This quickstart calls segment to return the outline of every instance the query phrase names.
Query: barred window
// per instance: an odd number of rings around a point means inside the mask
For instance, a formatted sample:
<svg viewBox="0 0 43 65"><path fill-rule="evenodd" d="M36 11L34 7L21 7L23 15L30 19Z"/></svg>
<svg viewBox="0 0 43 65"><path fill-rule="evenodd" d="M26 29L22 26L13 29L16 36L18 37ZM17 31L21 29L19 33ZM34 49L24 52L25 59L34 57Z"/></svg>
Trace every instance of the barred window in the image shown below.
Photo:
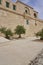
<svg viewBox="0 0 43 65"><path fill-rule="evenodd" d="M29 13L27 12L29 11L25 10L26 13Z"/></svg>
<svg viewBox="0 0 43 65"><path fill-rule="evenodd" d="M9 2L6 2L6 7L9 8Z"/></svg>
<svg viewBox="0 0 43 65"><path fill-rule="evenodd" d="M25 7L25 13L26 13L30 15L30 11L29 8Z"/></svg>
<svg viewBox="0 0 43 65"><path fill-rule="evenodd" d="M29 20L26 20L26 24L28 25L29 24Z"/></svg>
<svg viewBox="0 0 43 65"><path fill-rule="evenodd" d="M16 5L13 5L13 10L16 10Z"/></svg>
<svg viewBox="0 0 43 65"><path fill-rule="evenodd" d="M36 12L35 14L34 12L34 17L37 18Z"/></svg>

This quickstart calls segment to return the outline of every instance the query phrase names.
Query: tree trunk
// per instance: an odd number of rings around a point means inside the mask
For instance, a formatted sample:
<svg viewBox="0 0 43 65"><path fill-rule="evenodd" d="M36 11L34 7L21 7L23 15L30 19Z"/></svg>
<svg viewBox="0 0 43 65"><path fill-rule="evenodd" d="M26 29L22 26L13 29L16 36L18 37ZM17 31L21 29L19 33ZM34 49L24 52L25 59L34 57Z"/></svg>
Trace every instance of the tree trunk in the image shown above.
<svg viewBox="0 0 43 65"><path fill-rule="evenodd" d="M5 35L5 38L9 39L11 38L7 35Z"/></svg>
<svg viewBox="0 0 43 65"><path fill-rule="evenodd" d="M40 40L43 40L43 38L40 38Z"/></svg>
<svg viewBox="0 0 43 65"><path fill-rule="evenodd" d="M20 33L19 38L21 38L21 34Z"/></svg>

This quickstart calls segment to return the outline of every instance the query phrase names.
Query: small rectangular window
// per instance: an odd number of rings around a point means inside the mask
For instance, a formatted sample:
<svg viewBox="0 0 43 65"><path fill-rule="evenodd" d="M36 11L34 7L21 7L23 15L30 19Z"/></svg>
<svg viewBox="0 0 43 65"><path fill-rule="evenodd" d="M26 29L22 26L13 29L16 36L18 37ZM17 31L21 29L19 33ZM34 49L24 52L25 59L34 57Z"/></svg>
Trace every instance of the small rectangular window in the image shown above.
<svg viewBox="0 0 43 65"><path fill-rule="evenodd" d="M9 2L6 2L6 7L9 8Z"/></svg>
<svg viewBox="0 0 43 65"><path fill-rule="evenodd" d="M16 5L13 5L13 10L16 10Z"/></svg>
<svg viewBox="0 0 43 65"><path fill-rule="evenodd" d="M1 0L0 0L0 4L1 4Z"/></svg>
<svg viewBox="0 0 43 65"><path fill-rule="evenodd" d="M30 21L26 20L27 25L30 23L28 22Z"/></svg>

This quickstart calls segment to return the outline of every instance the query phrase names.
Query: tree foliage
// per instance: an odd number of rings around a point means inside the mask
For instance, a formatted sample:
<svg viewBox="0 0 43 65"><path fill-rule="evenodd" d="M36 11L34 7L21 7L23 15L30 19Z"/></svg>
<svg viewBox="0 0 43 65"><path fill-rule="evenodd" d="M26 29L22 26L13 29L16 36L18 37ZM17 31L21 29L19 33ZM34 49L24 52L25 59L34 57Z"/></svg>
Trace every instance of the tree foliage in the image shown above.
<svg viewBox="0 0 43 65"><path fill-rule="evenodd" d="M36 33L36 37L40 37L41 40L43 40L43 29L41 30L40 31Z"/></svg>
<svg viewBox="0 0 43 65"><path fill-rule="evenodd" d="M26 30L25 30L24 26L18 25L15 30L15 34L19 35L19 38L21 38L21 34L25 34Z"/></svg>
<svg viewBox="0 0 43 65"><path fill-rule="evenodd" d="M0 30L1 33L5 33L6 31L6 27L1 27Z"/></svg>
<svg viewBox="0 0 43 65"><path fill-rule="evenodd" d="M5 38L10 39L10 36L13 36L13 34L11 30L9 29L4 28L6 27L1 27L0 30L0 32L4 34L5 36Z"/></svg>
<svg viewBox="0 0 43 65"><path fill-rule="evenodd" d="M13 34L11 30L9 29L7 29L5 33L5 37L8 39L10 39L11 36L13 36Z"/></svg>

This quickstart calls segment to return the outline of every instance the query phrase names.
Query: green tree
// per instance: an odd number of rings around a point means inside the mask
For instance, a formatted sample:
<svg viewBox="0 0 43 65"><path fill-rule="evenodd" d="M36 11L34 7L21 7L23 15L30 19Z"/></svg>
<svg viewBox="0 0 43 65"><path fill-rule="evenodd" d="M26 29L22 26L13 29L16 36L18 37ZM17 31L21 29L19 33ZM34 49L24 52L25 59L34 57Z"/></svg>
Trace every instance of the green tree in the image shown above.
<svg viewBox="0 0 43 65"><path fill-rule="evenodd" d="M6 29L6 27L1 27L0 30L1 33L5 33Z"/></svg>
<svg viewBox="0 0 43 65"><path fill-rule="evenodd" d="M24 27L25 26L18 25L15 30L15 34L19 35L19 38L21 38L21 34L25 34L26 30Z"/></svg>
<svg viewBox="0 0 43 65"><path fill-rule="evenodd" d="M11 30L9 29L4 28L6 27L1 27L0 30L0 32L4 34L5 36L5 38L10 39L11 36L13 36L13 34Z"/></svg>
<svg viewBox="0 0 43 65"><path fill-rule="evenodd" d="M5 38L10 39L11 36L13 36L13 34L11 30L9 29L7 29L5 33Z"/></svg>
<svg viewBox="0 0 43 65"><path fill-rule="evenodd" d="M36 37L40 37L41 40L43 40L43 29L41 30L40 31L36 33Z"/></svg>

